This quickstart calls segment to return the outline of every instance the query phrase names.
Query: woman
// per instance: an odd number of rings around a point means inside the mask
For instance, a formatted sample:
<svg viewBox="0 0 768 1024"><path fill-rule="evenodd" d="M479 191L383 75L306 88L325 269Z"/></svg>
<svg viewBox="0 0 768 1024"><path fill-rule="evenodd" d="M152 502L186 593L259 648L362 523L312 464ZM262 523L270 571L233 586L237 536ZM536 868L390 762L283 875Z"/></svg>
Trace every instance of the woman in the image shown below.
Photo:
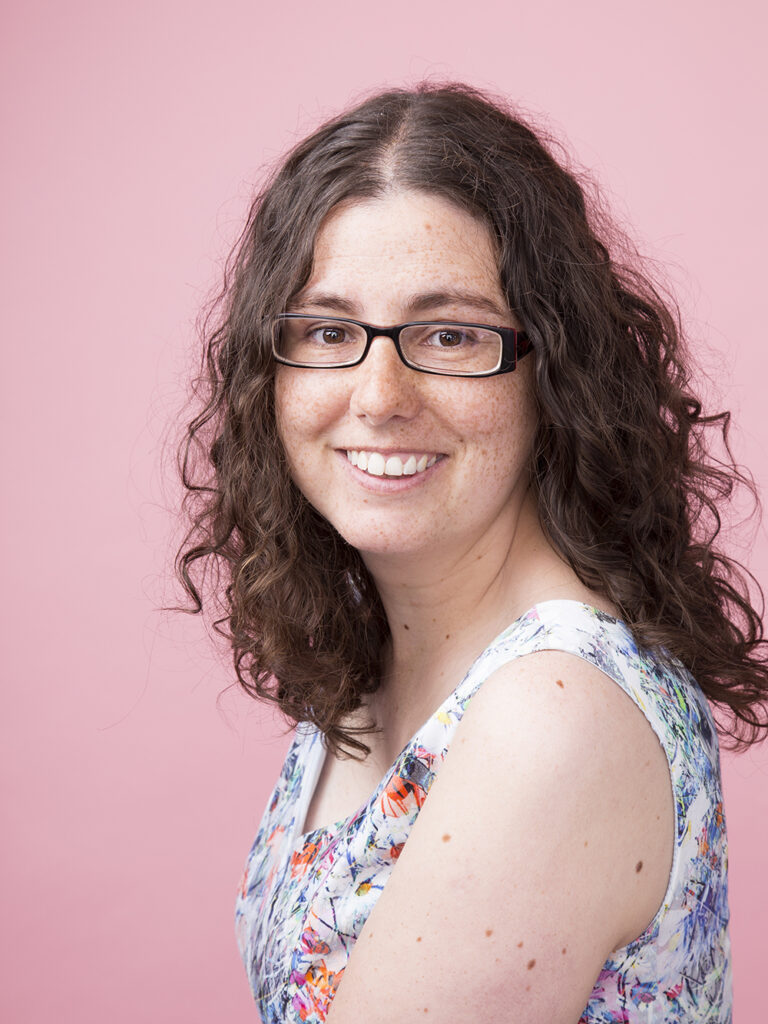
<svg viewBox="0 0 768 1024"><path fill-rule="evenodd" d="M706 453L707 427L725 437L727 414L705 418L692 392L676 319L641 275L613 261L579 184L531 130L498 104L465 86L429 87L380 94L325 125L294 149L253 206L207 346L206 406L189 428L182 465L195 519L179 558L180 575L199 612L203 600L189 570L211 557L226 570L225 617L239 679L250 694L277 703L297 731L249 856L237 907L239 942L263 1022L504 1021L727 1021L731 1003L725 832L716 730L706 697L731 714L730 736L745 745L761 730L768 679L761 626L739 568L716 550L717 505L742 478ZM203 449L213 471L202 479L191 453Z"/></svg>

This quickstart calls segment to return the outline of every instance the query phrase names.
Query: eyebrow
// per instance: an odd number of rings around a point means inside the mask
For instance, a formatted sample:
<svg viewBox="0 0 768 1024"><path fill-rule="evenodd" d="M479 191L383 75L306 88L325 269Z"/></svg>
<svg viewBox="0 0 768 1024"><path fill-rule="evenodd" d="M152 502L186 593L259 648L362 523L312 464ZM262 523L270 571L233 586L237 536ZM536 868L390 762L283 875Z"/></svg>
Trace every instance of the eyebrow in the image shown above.
<svg viewBox="0 0 768 1024"><path fill-rule="evenodd" d="M481 293L464 292L459 290L447 289L415 294L404 298L403 307L407 316L418 316L450 306L457 306L474 311L481 315L488 315L502 321L510 318L510 313L497 303ZM308 307L319 308L355 318L359 311L354 303L340 295L330 293L309 291L298 296L290 305L290 312L299 312Z"/></svg>

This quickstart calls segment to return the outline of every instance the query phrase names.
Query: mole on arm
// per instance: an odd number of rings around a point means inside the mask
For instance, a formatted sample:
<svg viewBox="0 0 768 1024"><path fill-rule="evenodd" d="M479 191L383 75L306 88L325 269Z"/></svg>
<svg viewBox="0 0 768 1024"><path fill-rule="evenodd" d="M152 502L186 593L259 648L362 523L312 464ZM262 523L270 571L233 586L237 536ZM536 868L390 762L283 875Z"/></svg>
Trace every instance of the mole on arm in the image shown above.
<svg viewBox="0 0 768 1024"><path fill-rule="evenodd" d="M562 950L562 954L565 955L566 953L566 948L563 948Z"/></svg>
<svg viewBox="0 0 768 1024"><path fill-rule="evenodd" d="M488 937L492 935L492 929L486 929L485 931L485 935Z"/></svg>
<svg viewBox="0 0 768 1024"><path fill-rule="evenodd" d="M404 623L403 626L405 630L409 630L409 626L408 625Z"/></svg>
<svg viewBox="0 0 768 1024"><path fill-rule="evenodd" d="M519 941L517 945L517 948L522 948L523 946L523 941Z"/></svg>
<svg viewBox="0 0 768 1024"><path fill-rule="evenodd" d="M527 965L527 969L530 970L535 966L536 961L535 959L531 959L528 963Z"/></svg>
<svg viewBox="0 0 768 1024"><path fill-rule="evenodd" d="M420 936L418 936L416 940L418 942L422 941L422 937Z"/></svg>
<svg viewBox="0 0 768 1024"><path fill-rule="evenodd" d="M636 865L635 871L638 873L642 870L643 864L642 860L640 860Z"/></svg>
<svg viewBox="0 0 768 1024"><path fill-rule="evenodd" d="M556 679L556 686L557 684L560 688L564 688L564 684L562 680L558 679L557 681Z"/></svg>
<svg viewBox="0 0 768 1024"><path fill-rule="evenodd" d="M447 833L442 836L442 838L443 842L447 842L451 840L451 835Z"/></svg>

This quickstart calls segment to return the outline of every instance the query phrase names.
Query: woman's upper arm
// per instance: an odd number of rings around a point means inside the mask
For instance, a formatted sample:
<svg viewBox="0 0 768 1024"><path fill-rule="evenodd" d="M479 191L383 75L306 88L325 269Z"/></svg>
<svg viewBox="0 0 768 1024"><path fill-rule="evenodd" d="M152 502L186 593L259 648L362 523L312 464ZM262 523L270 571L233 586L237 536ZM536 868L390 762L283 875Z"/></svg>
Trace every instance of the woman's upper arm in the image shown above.
<svg viewBox="0 0 768 1024"><path fill-rule="evenodd" d="M613 681L581 659L558 652L541 652L510 663L486 681L470 702L452 740L451 746L397 863L352 952L329 1013L329 1024L438 1020L446 1024L480 1018L523 1023L574 1024L587 1003L597 975L610 952L638 935L654 916L665 892L672 856L675 812L665 754L642 713Z"/></svg>

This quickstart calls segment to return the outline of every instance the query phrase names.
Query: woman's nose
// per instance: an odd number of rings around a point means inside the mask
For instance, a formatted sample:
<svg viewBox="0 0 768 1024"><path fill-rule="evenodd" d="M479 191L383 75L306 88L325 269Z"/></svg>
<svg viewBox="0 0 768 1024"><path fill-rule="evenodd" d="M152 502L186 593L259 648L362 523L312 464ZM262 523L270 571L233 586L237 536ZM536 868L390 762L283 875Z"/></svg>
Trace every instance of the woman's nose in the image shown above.
<svg viewBox="0 0 768 1024"><path fill-rule="evenodd" d="M418 373L403 363L391 339L381 336L373 339L367 355L363 363L348 372L354 374L354 382L350 402L352 412L375 425L386 422L393 417L410 419L419 411L420 403Z"/></svg>

